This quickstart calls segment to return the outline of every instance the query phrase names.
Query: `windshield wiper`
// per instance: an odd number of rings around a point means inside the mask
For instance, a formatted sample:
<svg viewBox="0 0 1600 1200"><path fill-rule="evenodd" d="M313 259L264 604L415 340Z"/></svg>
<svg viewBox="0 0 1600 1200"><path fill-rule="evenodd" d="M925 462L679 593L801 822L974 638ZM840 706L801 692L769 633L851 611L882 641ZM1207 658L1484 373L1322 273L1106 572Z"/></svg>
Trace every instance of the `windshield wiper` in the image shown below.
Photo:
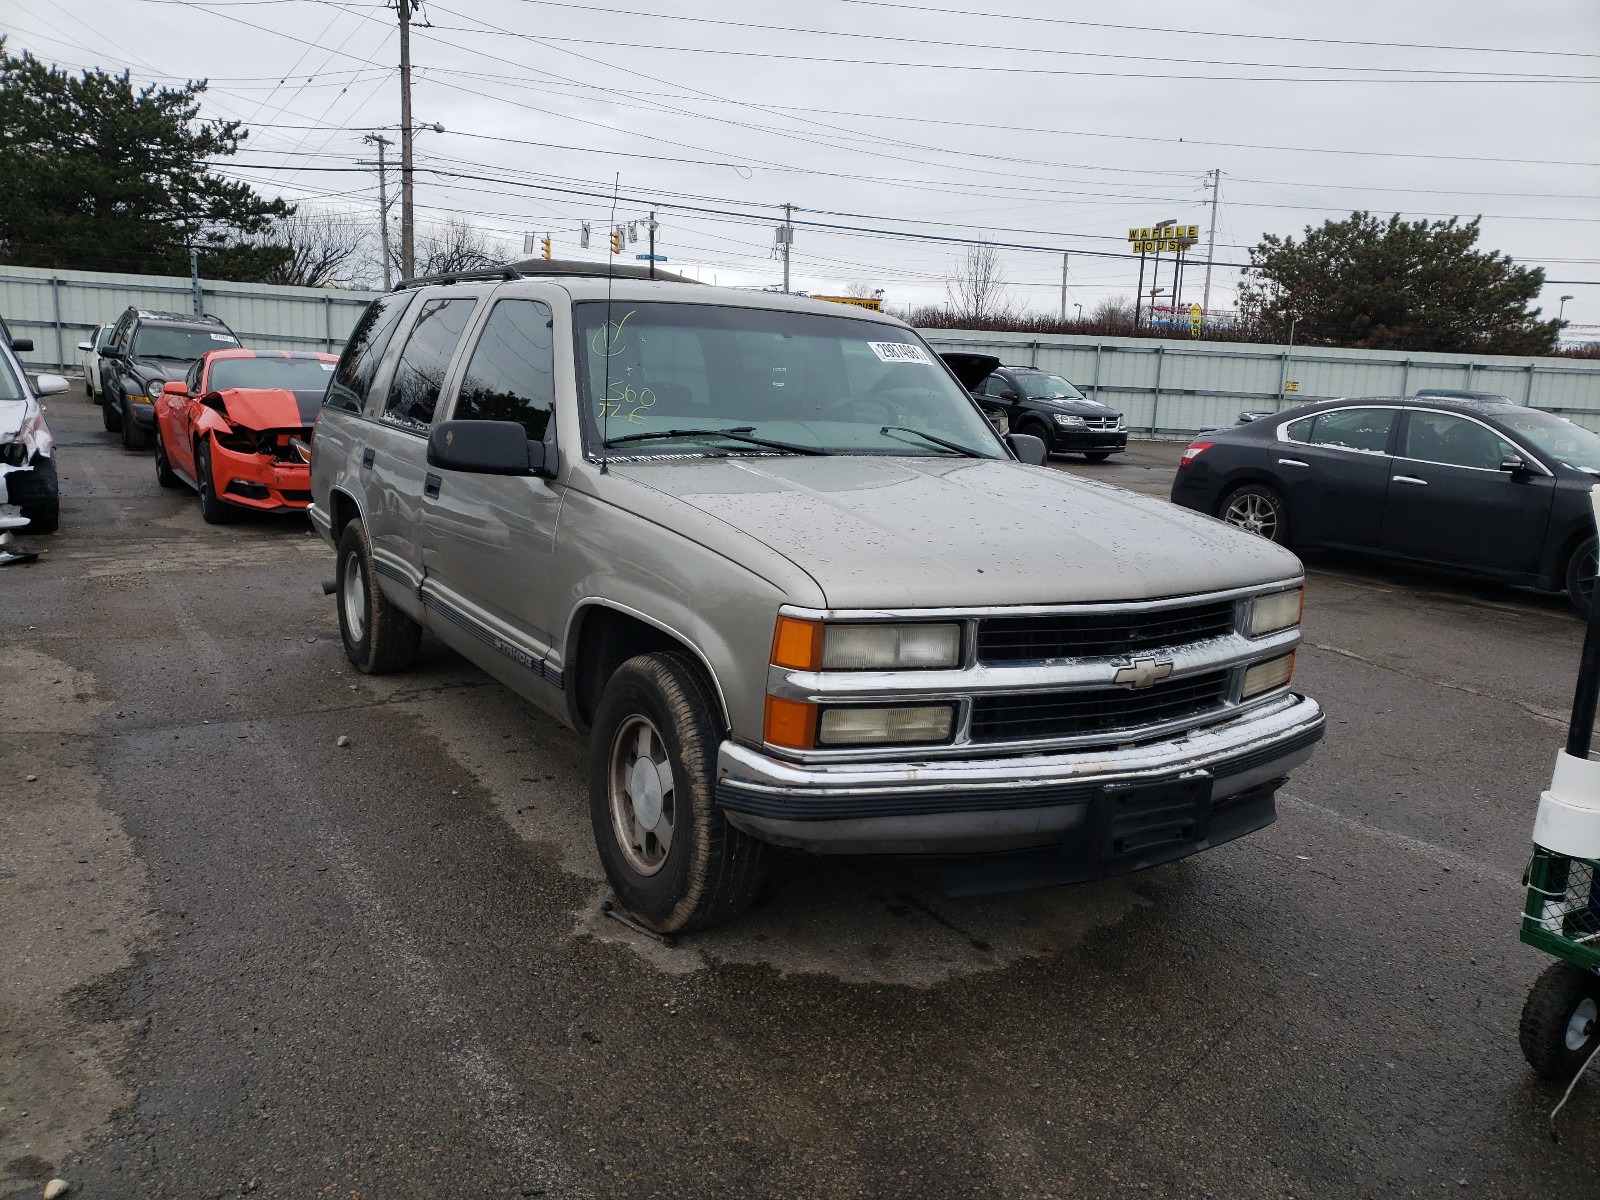
<svg viewBox="0 0 1600 1200"><path fill-rule="evenodd" d="M701 437L714 436L786 452L805 455L826 455L830 452L820 447L808 446L750 436L755 426L743 426L719 429L678 429L630 434L605 440L602 444L607 447L643 441L684 437Z"/></svg>
<svg viewBox="0 0 1600 1200"><path fill-rule="evenodd" d="M975 450L914 428L899 426L886 426L880 429L880 434L904 433L919 437L933 444L967 457L976 458L985 458L990 457Z"/></svg>

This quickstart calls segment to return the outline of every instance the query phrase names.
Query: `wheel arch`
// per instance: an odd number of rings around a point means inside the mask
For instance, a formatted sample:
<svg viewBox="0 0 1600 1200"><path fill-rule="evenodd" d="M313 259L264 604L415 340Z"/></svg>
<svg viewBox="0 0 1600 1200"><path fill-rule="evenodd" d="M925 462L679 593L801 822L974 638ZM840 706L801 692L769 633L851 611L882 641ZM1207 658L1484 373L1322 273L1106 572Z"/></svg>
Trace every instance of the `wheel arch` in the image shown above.
<svg viewBox="0 0 1600 1200"><path fill-rule="evenodd" d="M1230 495L1241 486L1253 483L1271 488L1288 506L1288 497L1280 480L1260 468L1252 467L1245 467L1232 472L1217 484L1210 515L1220 517Z"/></svg>
<svg viewBox="0 0 1600 1200"><path fill-rule="evenodd" d="M331 537L336 546L344 529L352 520L363 519L359 503L345 488L335 487L329 493L329 514L331 525Z"/></svg>
<svg viewBox="0 0 1600 1200"><path fill-rule="evenodd" d="M730 728L729 712L722 686L707 656L682 632L657 619L622 604L600 598L592 598L579 605L569 617L563 657L568 712L576 729L587 731L606 683L622 663L640 653L682 653L697 665L708 683L724 733Z"/></svg>

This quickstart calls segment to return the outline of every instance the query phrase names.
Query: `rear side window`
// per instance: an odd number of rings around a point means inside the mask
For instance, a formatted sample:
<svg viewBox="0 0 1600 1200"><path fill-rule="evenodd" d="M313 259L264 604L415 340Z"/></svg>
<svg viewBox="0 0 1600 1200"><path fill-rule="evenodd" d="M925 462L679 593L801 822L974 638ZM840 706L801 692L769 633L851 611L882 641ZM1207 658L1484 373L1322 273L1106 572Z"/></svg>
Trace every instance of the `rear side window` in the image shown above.
<svg viewBox="0 0 1600 1200"><path fill-rule="evenodd" d="M400 293L382 296L372 302L361 317L346 344L324 400L325 406L358 413L363 410L378 365L390 340L414 293Z"/></svg>
<svg viewBox="0 0 1600 1200"><path fill-rule="evenodd" d="M423 304L396 367L382 419L419 432L426 432L432 425L445 374L477 302L476 298L431 299Z"/></svg>
<svg viewBox="0 0 1600 1200"><path fill-rule="evenodd" d="M1292 441L1304 443L1310 440L1312 427L1316 418L1312 416L1296 420L1287 424L1285 432L1288 439Z"/></svg>
<svg viewBox="0 0 1600 1200"><path fill-rule="evenodd" d="M522 425L530 441L545 441L554 406L553 352L550 308L542 302L529 300L502 300L494 306L468 362L453 415L456 419L514 421Z"/></svg>
<svg viewBox="0 0 1600 1200"><path fill-rule="evenodd" d="M1317 414L1309 439L1310 443L1368 452L1386 453L1396 413L1394 409L1349 409Z"/></svg>

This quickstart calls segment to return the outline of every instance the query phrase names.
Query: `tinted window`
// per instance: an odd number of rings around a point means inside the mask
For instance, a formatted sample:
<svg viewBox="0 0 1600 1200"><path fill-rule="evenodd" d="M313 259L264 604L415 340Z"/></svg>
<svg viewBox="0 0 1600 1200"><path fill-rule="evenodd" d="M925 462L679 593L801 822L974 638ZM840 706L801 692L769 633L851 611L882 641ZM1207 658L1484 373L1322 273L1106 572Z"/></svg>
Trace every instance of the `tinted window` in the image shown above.
<svg viewBox="0 0 1600 1200"><path fill-rule="evenodd" d="M1440 464L1496 470L1504 457L1518 453L1511 445L1484 426L1465 418L1441 413L1413 412L1409 414L1400 456Z"/></svg>
<svg viewBox="0 0 1600 1200"><path fill-rule="evenodd" d="M414 294L410 292L380 296L368 306L347 341L324 400L325 406L358 413L363 410L378 365L393 333Z"/></svg>
<svg viewBox="0 0 1600 1200"><path fill-rule="evenodd" d="M1312 427L1315 420L1314 416L1299 419L1289 423L1286 428L1286 433L1289 439L1296 442L1305 442L1309 440Z"/></svg>
<svg viewBox="0 0 1600 1200"><path fill-rule="evenodd" d="M423 304L396 367L385 406L384 419L419 431L426 431L432 424L445 373L476 304L476 298L431 299Z"/></svg>
<svg viewBox="0 0 1600 1200"><path fill-rule="evenodd" d="M550 309L542 302L526 300L504 300L495 305L474 348L462 382L453 415L458 419L516 421L524 427L530 440L544 441L554 405L553 358Z"/></svg>
<svg viewBox="0 0 1600 1200"><path fill-rule="evenodd" d="M1388 444L1396 413L1394 409L1350 409L1318 414L1315 418L1309 439L1310 443L1378 453L1387 453Z"/></svg>
<svg viewBox="0 0 1600 1200"><path fill-rule="evenodd" d="M997 374L992 374L986 378L980 389L982 393L994 397L1006 397L1008 393L1014 391L1010 384L1001 376Z"/></svg>
<svg viewBox="0 0 1600 1200"><path fill-rule="evenodd" d="M144 326L137 331L134 342L134 355L141 358L162 358L192 361L209 350L239 346L238 340L232 335L224 332L176 327Z"/></svg>
<svg viewBox="0 0 1600 1200"><path fill-rule="evenodd" d="M256 357L252 358L222 358L212 363L208 383L211 390L218 391L231 388L248 389L278 389L323 392L334 370L334 363L313 358Z"/></svg>

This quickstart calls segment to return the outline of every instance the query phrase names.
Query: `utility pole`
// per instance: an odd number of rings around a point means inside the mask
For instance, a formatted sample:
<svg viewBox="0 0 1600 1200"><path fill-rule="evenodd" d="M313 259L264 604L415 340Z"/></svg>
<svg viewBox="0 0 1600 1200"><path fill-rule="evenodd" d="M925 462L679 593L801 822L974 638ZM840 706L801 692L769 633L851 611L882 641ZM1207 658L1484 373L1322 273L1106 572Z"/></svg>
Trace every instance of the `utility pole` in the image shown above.
<svg viewBox="0 0 1600 1200"><path fill-rule="evenodd" d="M1068 275L1068 254L1063 251L1062 260L1062 277L1060 303L1060 320L1064 323L1066 319L1068 300L1067 285Z"/></svg>
<svg viewBox="0 0 1600 1200"><path fill-rule="evenodd" d="M392 144L391 140L378 133L371 133L364 136L363 141L376 145L378 153L377 165L379 176L380 208L380 229L384 287L385 291L391 290L393 284L392 273L392 262L388 223L387 225L388 204L387 193L386 148Z"/></svg>
<svg viewBox="0 0 1600 1200"><path fill-rule="evenodd" d="M784 205L784 291L789 291L789 247L795 241L794 210L794 205Z"/></svg>
<svg viewBox="0 0 1600 1200"><path fill-rule="evenodd" d="M650 211L648 219L648 247L649 277L653 280L656 274L655 257L655 238L657 225L654 211Z"/></svg>
<svg viewBox="0 0 1600 1200"><path fill-rule="evenodd" d="M1202 306L1202 314L1209 311L1209 297L1216 231L1221 172L1219 167L1211 172L1212 191L1211 214L1208 232L1208 246L1203 288Z"/></svg>
<svg viewBox="0 0 1600 1200"><path fill-rule="evenodd" d="M197 248L191 246L189 250L190 271L193 311L196 316L204 316L203 294L199 278L198 265L198 253Z"/></svg>
<svg viewBox="0 0 1600 1200"><path fill-rule="evenodd" d="M397 0L400 29L401 121L402 217L401 273L403 278L413 278L415 273L415 257L413 195L413 136L411 98L410 24L411 18L411 0Z"/></svg>

